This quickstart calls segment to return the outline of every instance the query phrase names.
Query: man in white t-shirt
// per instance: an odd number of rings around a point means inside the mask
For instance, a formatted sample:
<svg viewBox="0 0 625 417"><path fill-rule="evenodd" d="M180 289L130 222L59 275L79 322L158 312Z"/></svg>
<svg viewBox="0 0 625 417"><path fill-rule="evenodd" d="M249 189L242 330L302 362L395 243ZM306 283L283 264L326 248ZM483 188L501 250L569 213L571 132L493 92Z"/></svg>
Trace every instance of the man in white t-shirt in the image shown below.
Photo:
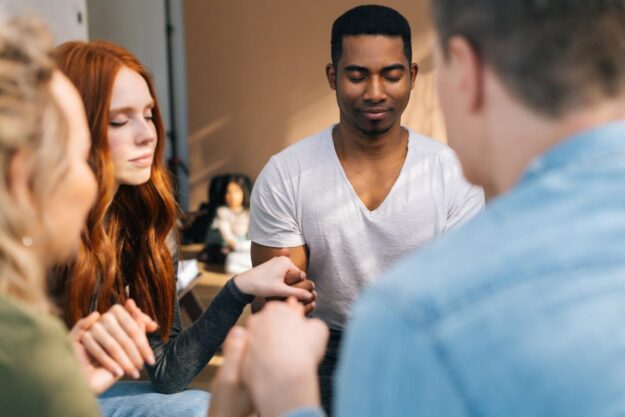
<svg viewBox="0 0 625 417"><path fill-rule="evenodd" d="M361 6L347 12L336 20L332 29L332 63L327 65L326 74L331 89L335 90L340 113L339 123L301 141L272 157L260 174L252 193L250 235L252 242L252 261L256 265L277 255L281 248L288 248L292 260L315 282L318 295L313 315L324 320L332 330L326 356L320 367L321 396L324 407L330 413L332 381L342 330L353 302L365 286L406 253L425 244L474 216L484 207L484 196L481 189L470 185L465 179L455 154L448 147L401 126L400 118L409 100L418 69L412 62L410 28L405 18L393 9L380 6ZM429 279L415 275L414 279Z"/></svg>

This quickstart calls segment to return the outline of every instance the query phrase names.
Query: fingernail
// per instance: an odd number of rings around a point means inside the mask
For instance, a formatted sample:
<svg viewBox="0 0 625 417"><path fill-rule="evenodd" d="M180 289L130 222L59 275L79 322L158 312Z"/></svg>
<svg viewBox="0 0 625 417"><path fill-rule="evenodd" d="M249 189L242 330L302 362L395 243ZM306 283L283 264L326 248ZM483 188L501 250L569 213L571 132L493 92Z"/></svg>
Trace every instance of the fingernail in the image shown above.
<svg viewBox="0 0 625 417"><path fill-rule="evenodd" d="M235 339L241 338L243 335L243 331L241 328L237 327L236 327L231 330L231 337Z"/></svg>
<svg viewBox="0 0 625 417"><path fill-rule="evenodd" d="M140 378L140 374L139 371L135 370L132 373L132 375L134 379L138 379Z"/></svg>
<svg viewBox="0 0 625 417"><path fill-rule="evenodd" d="M154 365L155 363L155 359L154 355L149 355L148 360L148 362L150 365Z"/></svg>
<svg viewBox="0 0 625 417"><path fill-rule="evenodd" d="M119 367L116 367L116 369L114 371L116 377L122 377L124 374L123 370Z"/></svg>

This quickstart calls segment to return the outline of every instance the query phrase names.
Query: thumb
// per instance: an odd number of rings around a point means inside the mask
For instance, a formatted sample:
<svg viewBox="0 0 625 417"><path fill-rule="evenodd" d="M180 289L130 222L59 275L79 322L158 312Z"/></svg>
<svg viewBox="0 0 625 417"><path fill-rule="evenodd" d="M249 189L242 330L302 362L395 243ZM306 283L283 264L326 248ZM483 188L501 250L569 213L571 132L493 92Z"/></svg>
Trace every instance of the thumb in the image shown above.
<svg viewBox="0 0 625 417"><path fill-rule="evenodd" d="M245 329L236 325L230 332L224 344L224 361L220 369L220 378L231 383L238 383L240 380L240 372L244 354L246 350L247 342L247 334Z"/></svg>
<svg viewBox="0 0 625 417"><path fill-rule="evenodd" d="M306 274L298 269L289 269L286 273L284 277L284 282L288 285L293 285L303 281L306 279Z"/></svg>
<svg viewBox="0 0 625 417"><path fill-rule="evenodd" d="M281 256L290 257L290 253L288 249L289 248L280 248L278 254L278 256Z"/></svg>
<svg viewBox="0 0 625 417"><path fill-rule="evenodd" d="M144 325L147 333L152 333L158 329L158 324L149 316L142 312L142 311L136 304L134 300L128 299L126 302L125 306L128 312L131 314L135 321L141 325Z"/></svg>
<svg viewBox="0 0 625 417"><path fill-rule="evenodd" d="M77 321L75 325L73 326L72 331L81 332L89 329L100 317L100 313L96 311L83 318Z"/></svg>
<svg viewBox="0 0 625 417"><path fill-rule="evenodd" d="M83 318L77 321L71 329L69 333L71 340L75 342L79 342L83 335L92 325L96 323L100 316L99 312L96 311Z"/></svg>

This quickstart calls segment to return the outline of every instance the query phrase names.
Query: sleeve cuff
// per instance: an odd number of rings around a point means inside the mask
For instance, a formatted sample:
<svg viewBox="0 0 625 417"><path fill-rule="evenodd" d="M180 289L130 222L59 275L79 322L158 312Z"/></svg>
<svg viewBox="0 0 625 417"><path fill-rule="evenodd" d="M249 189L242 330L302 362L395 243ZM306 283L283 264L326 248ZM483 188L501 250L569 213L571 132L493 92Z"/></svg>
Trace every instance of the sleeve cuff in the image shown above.
<svg viewBox="0 0 625 417"><path fill-rule="evenodd" d="M225 287L231 294L235 299L243 304L247 304L251 303L254 299L254 295L250 295L243 292L238 287L235 282L234 277L229 279Z"/></svg>
<svg viewBox="0 0 625 417"><path fill-rule="evenodd" d="M257 244L268 247L273 248L296 247L305 245L306 243L301 237L277 239L274 237L259 236L250 232L248 236L251 241Z"/></svg>

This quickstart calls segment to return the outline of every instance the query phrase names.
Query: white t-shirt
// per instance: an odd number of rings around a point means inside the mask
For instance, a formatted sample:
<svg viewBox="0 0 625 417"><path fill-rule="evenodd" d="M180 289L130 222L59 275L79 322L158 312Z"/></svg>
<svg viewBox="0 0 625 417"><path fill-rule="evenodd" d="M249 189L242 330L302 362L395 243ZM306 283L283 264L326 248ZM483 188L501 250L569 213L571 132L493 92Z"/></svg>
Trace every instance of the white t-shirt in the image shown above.
<svg viewBox="0 0 625 417"><path fill-rule="evenodd" d="M484 195L481 188L470 185L463 177L460 165L453 151L447 146L409 130L408 150L406 160L398 178L386 198L378 208L370 212L356 194L341 165L334 147L331 127L289 147L271 158L262 171L253 189L251 203L250 239L257 244L270 247L291 247L305 245L309 248L308 277L315 282L318 294L317 307L313 315L322 319L332 328L342 329L348 317L351 306L363 287L380 276L382 272L407 252L419 247L480 212L484 205Z"/></svg>

